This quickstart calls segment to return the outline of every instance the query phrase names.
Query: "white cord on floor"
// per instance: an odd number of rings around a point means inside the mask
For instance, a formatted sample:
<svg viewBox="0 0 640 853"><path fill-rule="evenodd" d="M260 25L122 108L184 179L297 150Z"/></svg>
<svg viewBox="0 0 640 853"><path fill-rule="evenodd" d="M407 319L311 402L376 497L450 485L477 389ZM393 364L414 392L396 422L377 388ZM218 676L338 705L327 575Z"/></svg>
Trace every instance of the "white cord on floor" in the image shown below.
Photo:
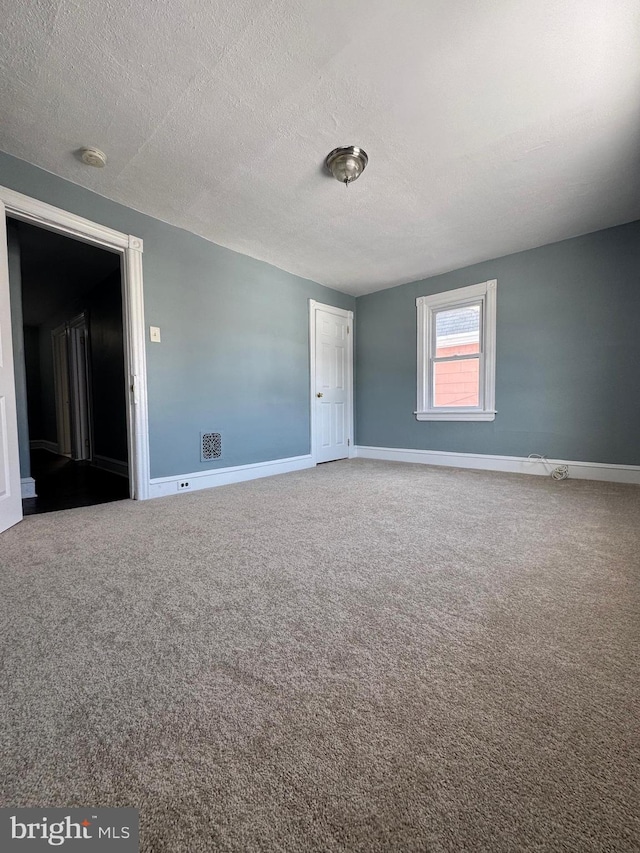
<svg viewBox="0 0 640 853"><path fill-rule="evenodd" d="M568 465L562 464L551 469L550 474L551 478L557 481L565 480L569 478L569 470ZM528 456L529 461L539 461L548 466L552 465L551 464L545 455L533 453Z"/></svg>

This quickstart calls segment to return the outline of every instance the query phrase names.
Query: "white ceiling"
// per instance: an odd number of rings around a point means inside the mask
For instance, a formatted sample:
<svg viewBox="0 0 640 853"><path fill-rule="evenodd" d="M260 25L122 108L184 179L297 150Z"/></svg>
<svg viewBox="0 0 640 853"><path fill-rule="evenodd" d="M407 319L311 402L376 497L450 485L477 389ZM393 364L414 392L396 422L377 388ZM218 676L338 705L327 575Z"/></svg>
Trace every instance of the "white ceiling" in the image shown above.
<svg viewBox="0 0 640 853"><path fill-rule="evenodd" d="M133 0L0 0L0 148L112 199L297 274L350 293L361 294L640 217L640 4L633 0L437 0ZM351 144L362 146L371 158L363 176L347 190L323 171L323 158L333 147ZM86 143L106 150L110 161L103 171L83 166L72 153Z"/></svg>

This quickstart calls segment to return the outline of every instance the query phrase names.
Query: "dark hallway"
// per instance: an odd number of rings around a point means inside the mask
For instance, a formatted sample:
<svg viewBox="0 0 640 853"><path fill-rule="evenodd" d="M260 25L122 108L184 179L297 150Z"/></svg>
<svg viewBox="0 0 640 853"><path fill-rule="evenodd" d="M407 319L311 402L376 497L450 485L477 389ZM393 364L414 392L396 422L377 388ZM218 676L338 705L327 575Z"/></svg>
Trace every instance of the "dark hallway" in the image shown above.
<svg viewBox="0 0 640 853"><path fill-rule="evenodd" d="M30 224L8 219L8 237L12 317L23 507L25 515L90 505L129 497L126 391L120 255Z"/></svg>

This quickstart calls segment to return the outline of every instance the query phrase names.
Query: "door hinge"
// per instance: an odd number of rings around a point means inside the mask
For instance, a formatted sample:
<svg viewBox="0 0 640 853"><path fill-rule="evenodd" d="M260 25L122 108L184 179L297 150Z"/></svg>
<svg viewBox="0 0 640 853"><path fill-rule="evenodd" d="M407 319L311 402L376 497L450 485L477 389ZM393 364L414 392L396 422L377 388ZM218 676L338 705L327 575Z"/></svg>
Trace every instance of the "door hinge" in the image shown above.
<svg viewBox="0 0 640 853"><path fill-rule="evenodd" d="M349 447L350 445L350 440L348 437L347 444Z"/></svg>
<svg viewBox="0 0 640 853"><path fill-rule="evenodd" d="M347 324L347 334L350 334L350 328Z"/></svg>

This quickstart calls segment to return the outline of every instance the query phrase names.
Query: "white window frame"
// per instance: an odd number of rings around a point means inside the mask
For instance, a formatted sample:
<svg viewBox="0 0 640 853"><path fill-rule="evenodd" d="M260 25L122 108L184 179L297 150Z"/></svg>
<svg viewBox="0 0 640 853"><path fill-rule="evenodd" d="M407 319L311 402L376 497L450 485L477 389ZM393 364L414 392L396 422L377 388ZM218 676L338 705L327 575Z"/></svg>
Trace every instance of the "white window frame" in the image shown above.
<svg viewBox="0 0 640 853"><path fill-rule="evenodd" d="M416 299L417 315L417 410L414 414L418 421L495 421L496 307L497 279ZM435 316L438 311L458 308L481 303L480 348L480 405L476 407L434 407L433 402L433 389L435 337ZM458 357L462 360L470 357L463 355Z"/></svg>

